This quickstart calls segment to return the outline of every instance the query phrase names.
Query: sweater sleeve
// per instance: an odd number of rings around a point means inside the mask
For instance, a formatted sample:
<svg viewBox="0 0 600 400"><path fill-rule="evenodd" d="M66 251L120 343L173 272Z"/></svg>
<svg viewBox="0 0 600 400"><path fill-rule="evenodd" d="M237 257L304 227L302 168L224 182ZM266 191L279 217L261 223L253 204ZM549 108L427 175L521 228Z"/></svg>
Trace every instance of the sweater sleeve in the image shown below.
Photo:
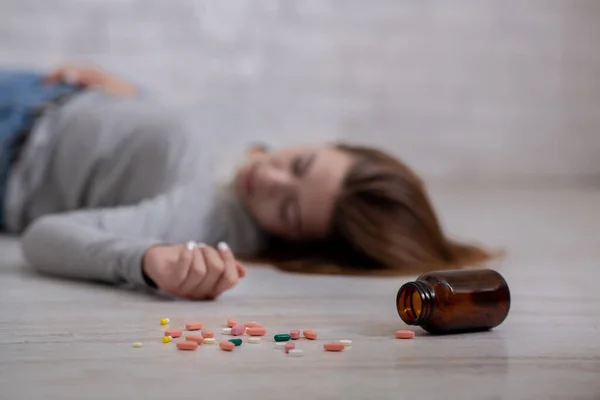
<svg viewBox="0 0 600 400"><path fill-rule="evenodd" d="M100 281L110 283L128 283L138 287L149 285L142 272L142 260L144 252L153 245L176 242L168 229L180 219L176 214L179 209L178 203L173 201L173 194L165 194L150 200L144 201L136 205L111 208L76 211L67 213L44 216L34 221L26 231L22 239L22 247L25 259L41 272L70 278Z"/></svg>

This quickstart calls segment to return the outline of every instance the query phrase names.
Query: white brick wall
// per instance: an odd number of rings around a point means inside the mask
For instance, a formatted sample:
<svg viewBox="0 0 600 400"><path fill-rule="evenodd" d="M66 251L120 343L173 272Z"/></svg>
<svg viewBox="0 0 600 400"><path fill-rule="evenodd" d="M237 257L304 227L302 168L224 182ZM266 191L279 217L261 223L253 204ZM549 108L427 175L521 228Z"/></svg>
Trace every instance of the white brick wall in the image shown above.
<svg viewBox="0 0 600 400"><path fill-rule="evenodd" d="M478 179L553 178L600 175L600 2L589 0L531 0L508 2L499 0L427 1L395 0L113 0L0 0L0 64L48 67L66 59L95 62L141 82L164 101L195 116L195 110L218 110L210 123L201 123L218 133L224 145L259 139L282 143L340 138L382 146L400 155L429 177Z"/></svg>

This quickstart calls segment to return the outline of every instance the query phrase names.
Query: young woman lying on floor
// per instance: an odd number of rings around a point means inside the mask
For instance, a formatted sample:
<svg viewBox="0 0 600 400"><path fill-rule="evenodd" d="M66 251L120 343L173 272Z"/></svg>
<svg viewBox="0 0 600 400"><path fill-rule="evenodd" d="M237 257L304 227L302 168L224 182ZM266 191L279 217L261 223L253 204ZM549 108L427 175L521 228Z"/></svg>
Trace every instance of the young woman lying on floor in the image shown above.
<svg viewBox="0 0 600 400"><path fill-rule="evenodd" d="M285 269L312 272L411 272L478 264L490 258L483 249L449 240L443 232L420 179L401 161L376 149L340 144L304 145L275 150L256 148L249 152L226 185L217 182L214 171L206 168L206 159L218 155L220 149L210 132L184 130L178 119L140 95L134 85L93 67L65 66L45 74L22 70L0 71L0 225L6 232L21 233L24 257L40 271L66 277L155 287L176 296L194 299L213 299L232 287L246 275L246 268L233 256L277 262ZM188 241L204 244L188 247Z"/></svg>

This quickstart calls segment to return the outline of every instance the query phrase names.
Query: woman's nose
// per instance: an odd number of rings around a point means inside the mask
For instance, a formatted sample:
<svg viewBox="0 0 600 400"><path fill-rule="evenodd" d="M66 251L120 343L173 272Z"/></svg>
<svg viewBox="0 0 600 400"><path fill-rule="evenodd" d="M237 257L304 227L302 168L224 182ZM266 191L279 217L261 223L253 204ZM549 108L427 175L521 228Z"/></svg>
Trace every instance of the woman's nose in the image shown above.
<svg viewBox="0 0 600 400"><path fill-rule="evenodd" d="M278 167L269 166L265 171L264 181L265 185L268 189L269 194L273 194L277 192L284 191L288 189L292 183L289 174L286 170Z"/></svg>

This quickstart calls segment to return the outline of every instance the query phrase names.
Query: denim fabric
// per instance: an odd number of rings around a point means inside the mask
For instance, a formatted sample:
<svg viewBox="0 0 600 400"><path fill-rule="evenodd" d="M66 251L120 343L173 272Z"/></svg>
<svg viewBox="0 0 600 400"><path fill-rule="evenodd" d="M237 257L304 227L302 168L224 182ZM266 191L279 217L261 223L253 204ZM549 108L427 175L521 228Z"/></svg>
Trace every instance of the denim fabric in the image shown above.
<svg viewBox="0 0 600 400"><path fill-rule="evenodd" d="M76 90L76 86L65 84L52 84L48 85L43 83L43 75L34 71L18 70L8 70L0 68L0 231L3 227L4 215L4 202L6 187L12 161L15 155L17 141L20 133L29 131L35 121L35 113L47 102L69 92Z"/></svg>

